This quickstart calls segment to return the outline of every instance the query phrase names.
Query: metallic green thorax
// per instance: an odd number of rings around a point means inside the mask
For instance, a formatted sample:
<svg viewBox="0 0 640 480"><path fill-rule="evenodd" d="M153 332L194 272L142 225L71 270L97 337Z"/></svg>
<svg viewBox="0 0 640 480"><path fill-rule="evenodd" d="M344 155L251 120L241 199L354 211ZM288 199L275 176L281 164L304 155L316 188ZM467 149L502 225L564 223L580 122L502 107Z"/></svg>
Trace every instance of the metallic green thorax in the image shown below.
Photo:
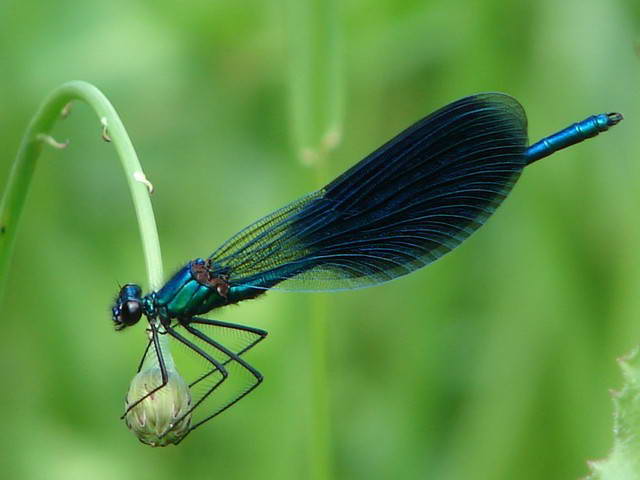
<svg viewBox="0 0 640 480"><path fill-rule="evenodd" d="M157 292L152 293L146 296L143 301L145 312L150 317L158 316L165 320L173 318L188 318L206 313L213 309L258 296L266 290L244 286L233 286L229 284L223 275L217 276L210 272L208 262L200 258L190 262L180 270Z"/></svg>

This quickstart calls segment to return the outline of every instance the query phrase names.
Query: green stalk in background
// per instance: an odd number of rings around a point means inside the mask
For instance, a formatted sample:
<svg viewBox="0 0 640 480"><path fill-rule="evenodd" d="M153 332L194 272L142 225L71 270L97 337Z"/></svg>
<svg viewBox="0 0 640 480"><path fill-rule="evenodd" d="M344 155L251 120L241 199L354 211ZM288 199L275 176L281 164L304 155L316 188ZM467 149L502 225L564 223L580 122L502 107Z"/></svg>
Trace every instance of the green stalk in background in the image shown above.
<svg viewBox="0 0 640 480"><path fill-rule="evenodd" d="M324 162L328 153L336 147L340 140L342 129L344 90L342 71L342 39L340 21L340 3L336 0L290 0L286 1L288 33L290 104L290 120L292 141L299 157L304 164L315 168L319 179Z"/></svg>
<svg viewBox="0 0 640 480"><path fill-rule="evenodd" d="M316 187L321 187L325 182L328 156L340 141L342 126L343 94L339 0L288 0L286 4L288 29L291 134L295 149L302 163L314 169ZM310 325L312 377L312 431L309 445L311 479L324 480L332 478L333 474L330 423L330 401L328 387L327 337L328 333L326 321L328 308L324 297L317 295L312 301Z"/></svg>

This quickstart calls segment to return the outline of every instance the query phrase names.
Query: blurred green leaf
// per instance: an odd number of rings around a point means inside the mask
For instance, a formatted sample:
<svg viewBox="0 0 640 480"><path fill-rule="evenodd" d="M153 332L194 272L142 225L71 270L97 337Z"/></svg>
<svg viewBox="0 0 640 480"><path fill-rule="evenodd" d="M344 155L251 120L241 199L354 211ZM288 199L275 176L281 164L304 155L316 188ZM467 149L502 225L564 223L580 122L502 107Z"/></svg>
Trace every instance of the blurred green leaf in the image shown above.
<svg viewBox="0 0 640 480"><path fill-rule="evenodd" d="M640 478L640 357L637 347L627 356L619 360L619 364L625 383L619 392L612 392L614 408L613 448L606 459L589 463L593 473L586 478L590 480L634 480Z"/></svg>

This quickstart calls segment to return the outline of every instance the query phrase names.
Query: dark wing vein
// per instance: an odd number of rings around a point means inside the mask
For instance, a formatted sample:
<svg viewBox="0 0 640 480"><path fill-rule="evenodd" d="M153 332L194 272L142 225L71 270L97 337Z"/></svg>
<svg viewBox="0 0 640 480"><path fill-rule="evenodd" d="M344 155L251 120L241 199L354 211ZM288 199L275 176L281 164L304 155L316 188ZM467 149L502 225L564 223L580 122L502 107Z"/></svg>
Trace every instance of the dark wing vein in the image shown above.
<svg viewBox="0 0 640 480"><path fill-rule="evenodd" d="M507 196L525 165L524 153L527 143L525 113L515 99L502 94L490 93L464 98L433 113L398 135L319 191L313 192L259 220L234 236L211 255L215 271L227 273L231 285L264 289L277 287L289 290L331 290L369 286L407 274L434 261L457 246L481 226Z"/></svg>

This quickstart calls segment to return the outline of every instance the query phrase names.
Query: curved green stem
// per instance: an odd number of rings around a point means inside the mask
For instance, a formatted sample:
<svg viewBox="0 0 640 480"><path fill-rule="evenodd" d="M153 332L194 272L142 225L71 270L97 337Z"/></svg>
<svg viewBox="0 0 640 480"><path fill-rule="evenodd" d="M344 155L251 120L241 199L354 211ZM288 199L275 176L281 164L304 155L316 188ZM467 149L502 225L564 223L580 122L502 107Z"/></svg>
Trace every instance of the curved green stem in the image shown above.
<svg viewBox="0 0 640 480"><path fill-rule="evenodd" d="M32 119L23 138L0 205L0 299L4 290L10 258L15 241L18 225L38 158L55 123L61 116L62 111L72 100L81 100L90 105L98 116L108 136L114 144L128 181L138 219L150 287L155 290L161 286L162 278L162 265L160 249L154 216L147 188L143 183L144 175L134 148L116 111L107 98L94 85L81 81L73 81L61 85L48 96Z"/></svg>
<svg viewBox="0 0 640 480"><path fill-rule="evenodd" d="M104 139L113 142L128 181L138 221L150 288L155 289L160 288L163 278L161 253L154 216L149 196L149 182L145 183L146 179L132 143L115 109L103 93L91 84L81 81L74 81L63 84L53 91L44 101L30 122L24 135L9 177L0 205L0 299L2 298L11 256L15 241L19 223L38 158L44 146L50 143L49 133L69 103L74 100L85 101L99 117ZM166 340L162 335L162 349L169 356Z"/></svg>

